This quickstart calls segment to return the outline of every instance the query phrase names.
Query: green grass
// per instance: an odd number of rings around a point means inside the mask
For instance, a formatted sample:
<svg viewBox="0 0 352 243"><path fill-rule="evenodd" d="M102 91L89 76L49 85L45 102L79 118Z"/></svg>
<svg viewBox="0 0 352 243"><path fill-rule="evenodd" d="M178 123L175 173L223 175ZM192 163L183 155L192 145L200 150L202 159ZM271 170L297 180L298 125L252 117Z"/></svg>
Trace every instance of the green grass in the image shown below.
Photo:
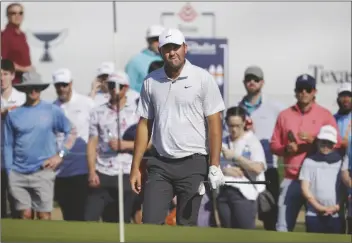
<svg viewBox="0 0 352 243"><path fill-rule="evenodd" d="M257 242L255 241L265 242L351 242L350 236L344 235L311 234L303 233L286 233L272 232L257 230L242 230L192 227L178 227L166 226L144 225L132 225L126 225L126 241L131 242L227 242ZM79 222L51 221L36 221L14 220L7 219L1 221L2 227L2 242L62 242L119 242L118 224Z"/></svg>

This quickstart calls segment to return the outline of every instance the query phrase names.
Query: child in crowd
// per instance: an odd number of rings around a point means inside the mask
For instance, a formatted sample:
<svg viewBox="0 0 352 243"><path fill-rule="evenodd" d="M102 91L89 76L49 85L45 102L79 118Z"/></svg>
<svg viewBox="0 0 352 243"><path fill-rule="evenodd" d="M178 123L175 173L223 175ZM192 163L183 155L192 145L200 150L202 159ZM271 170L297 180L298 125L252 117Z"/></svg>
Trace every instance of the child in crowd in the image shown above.
<svg viewBox="0 0 352 243"><path fill-rule="evenodd" d="M339 152L335 148L337 141L337 131L332 125L326 125L321 128L317 137L317 151L305 159L302 166L299 177L301 183L302 193L307 201L306 221L306 232L323 233L341 233L341 220L339 214L339 195L340 173L342 165L342 157Z"/></svg>

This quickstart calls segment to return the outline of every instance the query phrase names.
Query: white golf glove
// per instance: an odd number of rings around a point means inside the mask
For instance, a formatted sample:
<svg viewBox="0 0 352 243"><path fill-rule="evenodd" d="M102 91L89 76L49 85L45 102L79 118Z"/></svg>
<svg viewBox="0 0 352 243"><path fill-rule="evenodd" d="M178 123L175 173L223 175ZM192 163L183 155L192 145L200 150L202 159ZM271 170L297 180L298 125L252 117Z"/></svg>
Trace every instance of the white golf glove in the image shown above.
<svg viewBox="0 0 352 243"><path fill-rule="evenodd" d="M224 176L220 167L212 165L212 166L209 167L208 179L209 179L212 189L215 190L219 187L225 184L225 181Z"/></svg>

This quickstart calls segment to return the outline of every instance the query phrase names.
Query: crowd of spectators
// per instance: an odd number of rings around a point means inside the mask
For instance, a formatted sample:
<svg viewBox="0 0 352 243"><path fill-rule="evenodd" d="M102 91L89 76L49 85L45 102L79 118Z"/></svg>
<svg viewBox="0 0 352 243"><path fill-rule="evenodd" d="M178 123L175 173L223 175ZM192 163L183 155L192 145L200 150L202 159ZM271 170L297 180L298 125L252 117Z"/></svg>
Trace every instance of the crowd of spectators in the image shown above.
<svg viewBox="0 0 352 243"><path fill-rule="evenodd" d="M154 25L147 29L146 37L147 47L131 59L124 70L117 70L113 62L103 62L97 69L89 94L80 94L74 89L71 71L67 67L53 70L52 80L57 96L53 104L41 99L40 95L50 84L43 81L31 62L26 38L20 27L23 20L24 8L20 3L9 4L6 10L8 22L1 36L1 217L50 219L55 200L63 213L63 220L119 222L118 175L121 169L123 174L124 223L142 223L143 194L136 195L131 189L129 179L136 128L139 118L135 112L144 78L151 72L164 66L159 51L159 36L164 30L163 26ZM250 66L243 72L243 83L246 93L235 107L227 107L224 117L225 128L222 149L221 169L228 180L269 180L270 185L236 184L223 185L216 195L206 191L198 215L198 226L256 229L256 219L262 220L265 230L288 232L294 230L300 210L305 206L305 223L307 232L341 233L352 232L352 159L351 136L352 94L350 83L341 84L336 96L339 109L334 115L316 102L316 80L308 74L299 75L296 80L294 92L297 102L288 108L263 94L262 89L265 84L264 71L258 66ZM177 197L170 204L169 214L165 219L165 224L176 225ZM146 156L153 156L156 151L150 142ZM279 170L283 167L284 173L281 182L279 176Z"/></svg>

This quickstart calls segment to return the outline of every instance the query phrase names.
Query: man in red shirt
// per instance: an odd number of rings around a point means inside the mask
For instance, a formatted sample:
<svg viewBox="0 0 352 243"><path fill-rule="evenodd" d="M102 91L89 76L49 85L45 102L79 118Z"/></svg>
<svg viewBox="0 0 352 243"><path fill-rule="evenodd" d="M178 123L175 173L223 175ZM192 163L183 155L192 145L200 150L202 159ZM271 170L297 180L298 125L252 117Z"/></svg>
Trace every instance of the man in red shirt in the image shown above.
<svg viewBox="0 0 352 243"><path fill-rule="evenodd" d="M281 184L280 189L280 194L278 204L278 218L275 230L284 232L289 231L293 231L297 218L299 212L304 202L298 177L300 169L305 158L314 148L313 144L318 133L321 127L325 125L331 125L337 129L337 124L332 114L327 109L315 103L315 97L317 92L316 87L316 80L307 73L298 77L296 81L295 92L297 103L279 113L272 137L270 147L273 153L283 157L285 166L284 171L284 179ZM341 139L338 135L338 144L341 144Z"/></svg>
<svg viewBox="0 0 352 243"><path fill-rule="evenodd" d="M12 84L21 83L23 73L28 72L33 69L30 58L30 52L28 44L26 38L25 34L20 30L20 26L23 20L24 9L22 5L18 3L12 3L7 7L6 12L8 20L8 24L1 34L1 53L2 59L8 59L12 61L15 65L16 75Z"/></svg>

